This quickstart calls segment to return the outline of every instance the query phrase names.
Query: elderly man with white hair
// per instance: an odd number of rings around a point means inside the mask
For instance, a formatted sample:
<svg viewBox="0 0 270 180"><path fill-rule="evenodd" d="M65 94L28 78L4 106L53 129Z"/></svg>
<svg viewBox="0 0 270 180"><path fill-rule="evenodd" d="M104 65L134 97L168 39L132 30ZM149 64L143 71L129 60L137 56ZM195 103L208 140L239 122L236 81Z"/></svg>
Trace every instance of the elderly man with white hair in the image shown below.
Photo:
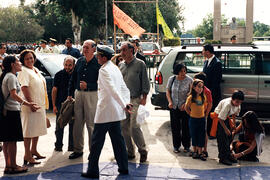
<svg viewBox="0 0 270 180"><path fill-rule="evenodd" d="M94 122L94 119L98 97L97 96L97 83L100 66L94 54L96 47L96 43L92 40L86 40L83 44L83 57L80 57L76 63L75 67L70 80L69 86L68 99L72 98L73 93L75 93L75 102L74 107L75 119L73 129L74 152L69 156L69 159L74 159L79 157L83 155L84 139L84 125L86 125L88 131L89 149L90 151L91 144L91 140Z"/></svg>

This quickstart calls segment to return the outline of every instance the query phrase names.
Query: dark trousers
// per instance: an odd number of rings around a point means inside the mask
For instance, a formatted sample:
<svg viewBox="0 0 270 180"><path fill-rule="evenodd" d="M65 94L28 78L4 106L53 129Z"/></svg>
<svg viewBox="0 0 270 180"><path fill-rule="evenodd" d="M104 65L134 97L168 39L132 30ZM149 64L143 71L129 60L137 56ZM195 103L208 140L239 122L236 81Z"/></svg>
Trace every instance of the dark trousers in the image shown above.
<svg viewBox="0 0 270 180"><path fill-rule="evenodd" d="M205 118L194 118L190 117L189 121L190 133L192 141L192 146L203 147L204 147L205 143Z"/></svg>
<svg viewBox="0 0 270 180"><path fill-rule="evenodd" d="M89 161L88 166L88 173L98 175L99 173L99 169L98 164L100 155L104 144L106 133L109 132L113 148L115 158L117 162L120 171L127 171L128 169L128 161L126 148L124 139L121 133L121 128L120 121L116 121L118 122L113 122L96 124L94 125L94 129L92 137L92 142L91 147L90 154L88 158Z"/></svg>
<svg viewBox="0 0 270 180"><path fill-rule="evenodd" d="M173 144L174 148L180 148L181 144L181 142L185 149L190 147L190 141L189 126L188 124L189 118L188 114L184 111L180 111L177 107L177 109L171 109L170 112L170 118L172 134Z"/></svg>
<svg viewBox="0 0 270 180"><path fill-rule="evenodd" d="M223 128L220 123L218 123L217 136L218 152L219 152L218 156L220 160L229 159L231 155L230 146L231 141L232 143L232 137L231 135L229 136L226 134ZM229 122L228 118L227 120L224 121L224 122L227 128L230 129Z"/></svg>
<svg viewBox="0 0 270 180"><path fill-rule="evenodd" d="M60 124L56 121L56 128L55 132L56 138L55 147L60 148L62 148L63 144L63 138L64 132L64 128L60 128ZM68 148L69 150L73 150L73 127L74 121L70 121L72 122L69 122L69 133L68 144ZM58 106L57 108L58 112L56 116L56 120L58 119L60 110L61 108L61 106Z"/></svg>

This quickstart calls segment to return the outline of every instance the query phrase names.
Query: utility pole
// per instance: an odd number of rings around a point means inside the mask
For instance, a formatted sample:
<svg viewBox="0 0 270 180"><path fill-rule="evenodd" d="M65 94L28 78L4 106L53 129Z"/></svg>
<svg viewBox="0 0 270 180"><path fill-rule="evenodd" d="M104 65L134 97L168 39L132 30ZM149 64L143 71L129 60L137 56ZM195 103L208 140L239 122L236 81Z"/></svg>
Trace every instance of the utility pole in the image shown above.
<svg viewBox="0 0 270 180"><path fill-rule="evenodd" d="M107 0L105 0L105 16L106 20L105 25L105 37L106 41L105 44L109 43L108 42L108 17L107 4Z"/></svg>

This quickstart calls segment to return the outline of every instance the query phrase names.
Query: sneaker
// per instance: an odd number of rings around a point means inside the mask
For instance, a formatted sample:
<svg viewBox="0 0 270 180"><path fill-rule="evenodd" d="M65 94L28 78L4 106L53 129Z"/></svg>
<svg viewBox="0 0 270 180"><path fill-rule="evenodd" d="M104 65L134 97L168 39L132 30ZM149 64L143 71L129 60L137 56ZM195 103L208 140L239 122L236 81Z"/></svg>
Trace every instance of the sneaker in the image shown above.
<svg viewBox="0 0 270 180"><path fill-rule="evenodd" d="M206 151L202 151L203 156L207 158L208 156L208 152Z"/></svg>
<svg viewBox="0 0 270 180"><path fill-rule="evenodd" d="M203 154L199 154L199 159L203 160L201 161L206 161L207 160L206 156L205 158Z"/></svg>
<svg viewBox="0 0 270 180"><path fill-rule="evenodd" d="M233 163L238 163L237 159L233 158L235 157L230 156L229 158L229 162L230 161Z"/></svg>
<svg viewBox="0 0 270 180"><path fill-rule="evenodd" d="M200 155L196 152L194 152L192 156L193 159L199 159L200 157Z"/></svg>
<svg viewBox="0 0 270 180"><path fill-rule="evenodd" d="M174 148L173 152L175 153L179 153L180 152L179 148Z"/></svg>

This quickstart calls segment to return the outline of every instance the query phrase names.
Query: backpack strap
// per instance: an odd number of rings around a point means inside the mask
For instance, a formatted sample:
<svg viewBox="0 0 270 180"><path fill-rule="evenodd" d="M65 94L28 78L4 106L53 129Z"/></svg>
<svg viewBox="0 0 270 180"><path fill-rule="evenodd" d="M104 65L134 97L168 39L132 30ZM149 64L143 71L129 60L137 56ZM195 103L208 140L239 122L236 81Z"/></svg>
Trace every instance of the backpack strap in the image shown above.
<svg viewBox="0 0 270 180"><path fill-rule="evenodd" d="M170 91L171 90L174 82L176 78L176 76L174 76L171 83L170 87Z"/></svg>

